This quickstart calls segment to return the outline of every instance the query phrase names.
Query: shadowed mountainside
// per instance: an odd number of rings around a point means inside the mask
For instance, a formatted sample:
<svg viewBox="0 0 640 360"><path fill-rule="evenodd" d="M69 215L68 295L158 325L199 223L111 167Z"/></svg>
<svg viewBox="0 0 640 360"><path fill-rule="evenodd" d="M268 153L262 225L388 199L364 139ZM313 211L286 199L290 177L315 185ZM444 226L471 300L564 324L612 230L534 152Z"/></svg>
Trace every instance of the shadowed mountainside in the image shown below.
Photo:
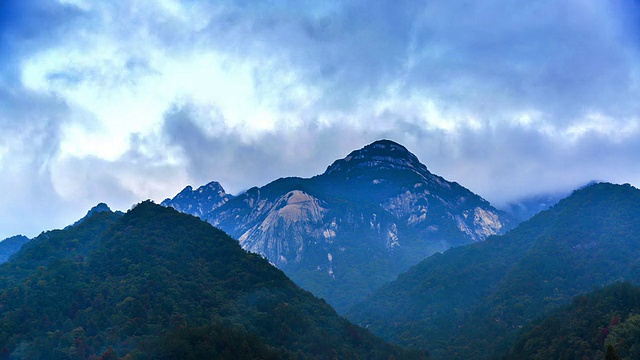
<svg viewBox="0 0 640 360"><path fill-rule="evenodd" d="M542 212L503 236L492 237L483 242L452 249L442 254L433 255L399 276L397 280L384 286L365 301L355 306L347 313L347 317L391 342L431 350L434 356L445 358L486 358L499 355L509 349L518 329L547 312L569 302L574 296L600 286L621 280L640 282L640 191L630 186L601 183L578 190L548 210Z"/></svg>

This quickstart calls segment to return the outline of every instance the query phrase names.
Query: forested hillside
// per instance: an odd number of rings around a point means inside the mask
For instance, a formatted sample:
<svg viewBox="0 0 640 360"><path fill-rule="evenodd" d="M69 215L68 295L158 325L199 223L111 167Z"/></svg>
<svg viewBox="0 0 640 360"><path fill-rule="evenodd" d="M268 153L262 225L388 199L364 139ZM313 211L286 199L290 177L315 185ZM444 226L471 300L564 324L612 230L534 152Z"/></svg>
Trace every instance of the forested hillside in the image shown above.
<svg viewBox="0 0 640 360"><path fill-rule="evenodd" d="M67 229L44 233L34 240L0 269L0 278L4 286L0 292L0 349L12 358L45 359L107 359L126 356L135 359L175 359L224 358L228 359L283 358L414 358L420 356L386 344L369 333L339 317L330 306L294 285L284 274L259 256L242 250L235 240L201 220L145 201L123 216L107 212L95 214L76 226Z"/></svg>
<svg viewBox="0 0 640 360"><path fill-rule="evenodd" d="M640 359L640 288L627 283L618 283L585 295L581 295L573 299L572 303L559 309L527 326L518 338L506 359L608 359L605 355L614 353L622 360Z"/></svg>
<svg viewBox="0 0 640 360"><path fill-rule="evenodd" d="M509 350L518 330L545 313L569 302L575 296L600 286L623 280L639 282L640 276L640 190L627 185L615 185L602 183L579 190L550 209L539 214L503 236L490 238L485 241L432 256L398 277L395 281L383 287L366 301L354 307L347 315L352 321L367 327L387 340L404 345L432 350L432 355L443 358L486 358L499 355Z"/></svg>

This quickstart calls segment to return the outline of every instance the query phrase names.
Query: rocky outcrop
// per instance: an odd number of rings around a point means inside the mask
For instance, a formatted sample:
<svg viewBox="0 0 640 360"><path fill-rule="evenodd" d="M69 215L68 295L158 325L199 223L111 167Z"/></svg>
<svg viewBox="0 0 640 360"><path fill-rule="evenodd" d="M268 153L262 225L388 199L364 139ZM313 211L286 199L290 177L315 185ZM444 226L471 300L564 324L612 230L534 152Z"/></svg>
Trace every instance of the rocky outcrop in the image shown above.
<svg viewBox="0 0 640 360"><path fill-rule="evenodd" d="M161 204L162 206L171 207L181 212L200 217L203 217L212 211L221 206L230 200L232 196L226 193L222 186L215 180L194 190L191 186L187 186L172 199L166 198Z"/></svg>

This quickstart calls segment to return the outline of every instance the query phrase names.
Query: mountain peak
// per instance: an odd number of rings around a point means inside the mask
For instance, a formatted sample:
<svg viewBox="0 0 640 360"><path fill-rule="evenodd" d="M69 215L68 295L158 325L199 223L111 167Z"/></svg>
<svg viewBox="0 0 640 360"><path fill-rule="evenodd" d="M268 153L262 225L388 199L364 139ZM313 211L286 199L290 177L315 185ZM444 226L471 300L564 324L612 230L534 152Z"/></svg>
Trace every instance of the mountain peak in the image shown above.
<svg viewBox="0 0 640 360"><path fill-rule="evenodd" d="M104 212L111 212L111 210L107 204L101 202L89 210L88 215L95 213Z"/></svg>
<svg viewBox="0 0 640 360"><path fill-rule="evenodd" d="M71 227L76 226L80 224L93 215L97 213L108 212L112 212L112 211L107 204L101 202L96 205L89 210L86 215L71 225L68 226L64 229Z"/></svg>
<svg viewBox="0 0 640 360"><path fill-rule="evenodd" d="M168 198L161 203L162 206L171 207L179 211L191 214L197 216L202 216L227 202L232 196L227 194L221 184L216 181L212 181L207 184L200 187L194 190L192 186L188 185L172 199ZM192 204L199 203L194 207Z"/></svg>
<svg viewBox="0 0 640 360"><path fill-rule="evenodd" d="M353 151L346 157L336 161L325 170L325 175L340 173L350 173L357 170L376 169L380 170L384 169L391 170L408 170L423 175L428 172L426 166L419 161L417 157L403 146L391 140L382 139L374 142L358 150Z"/></svg>
<svg viewBox="0 0 640 360"><path fill-rule="evenodd" d="M207 184L197 189L201 193L208 190L211 191L215 191L221 193L225 193L225 191L219 182L215 181L212 181Z"/></svg>
<svg viewBox="0 0 640 360"><path fill-rule="evenodd" d="M187 185L173 200L176 200L176 198L191 197L196 193L198 194L202 194L206 193L211 196L223 197L227 195L224 189L218 181L212 181L207 184L199 187L195 191L191 185Z"/></svg>
<svg viewBox="0 0 640 360"><path fill-rule="evenodd" d="M397 150L407 152L409 152L404 146L398 143L391 140L385 139L380 139L370 144L365 146L365 148L373 147L374 148L385 149L389 149L389 151Z"/></svg>

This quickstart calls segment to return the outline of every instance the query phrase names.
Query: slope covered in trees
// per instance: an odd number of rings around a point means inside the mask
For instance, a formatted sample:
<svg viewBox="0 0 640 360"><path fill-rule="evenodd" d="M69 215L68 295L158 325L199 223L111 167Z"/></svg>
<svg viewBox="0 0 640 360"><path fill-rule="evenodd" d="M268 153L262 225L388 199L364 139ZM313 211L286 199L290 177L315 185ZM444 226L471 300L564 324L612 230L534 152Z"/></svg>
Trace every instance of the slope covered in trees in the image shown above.
<svg viewBox="0 0 640 360"><path fill-rule="evenodd" d="M548 210L540 213L507 234L430 257L403 274L395 281L383 287L366 301L352 308L347 317L386 339L399 344L431 350L436 357L451 358L486 358L502 354L509 349L518 330L546 312L568 303L574 296L600 286L620 280L640 281L640 191L628 185L596 184L577 191Z"/></svg>
<svg viewBox="0 0 640 360"><path fill-rule="evenodd" d="M259 256L242 250L235 240L201 220L145 201L123 216L101 212L68 229L44 233L33 241L0 269L0 278L5 285L0 292L0 351L15 358L45 359L110 358L128 356L135 359L164 358L225 358L229 359L278 358L411 358L420 356L389 345L337 315L330 306L294 285L284 274Z"/></svg>
<svg viewBox="0 0 640 360"><path fill-rule="evenodd" d="M506 359L583 359L604 359L608 348L622 359L640 359L640 289L628 283L617 283L585 295L574 298L571 304L556 310L526 327L517 340Z"/></svg>

